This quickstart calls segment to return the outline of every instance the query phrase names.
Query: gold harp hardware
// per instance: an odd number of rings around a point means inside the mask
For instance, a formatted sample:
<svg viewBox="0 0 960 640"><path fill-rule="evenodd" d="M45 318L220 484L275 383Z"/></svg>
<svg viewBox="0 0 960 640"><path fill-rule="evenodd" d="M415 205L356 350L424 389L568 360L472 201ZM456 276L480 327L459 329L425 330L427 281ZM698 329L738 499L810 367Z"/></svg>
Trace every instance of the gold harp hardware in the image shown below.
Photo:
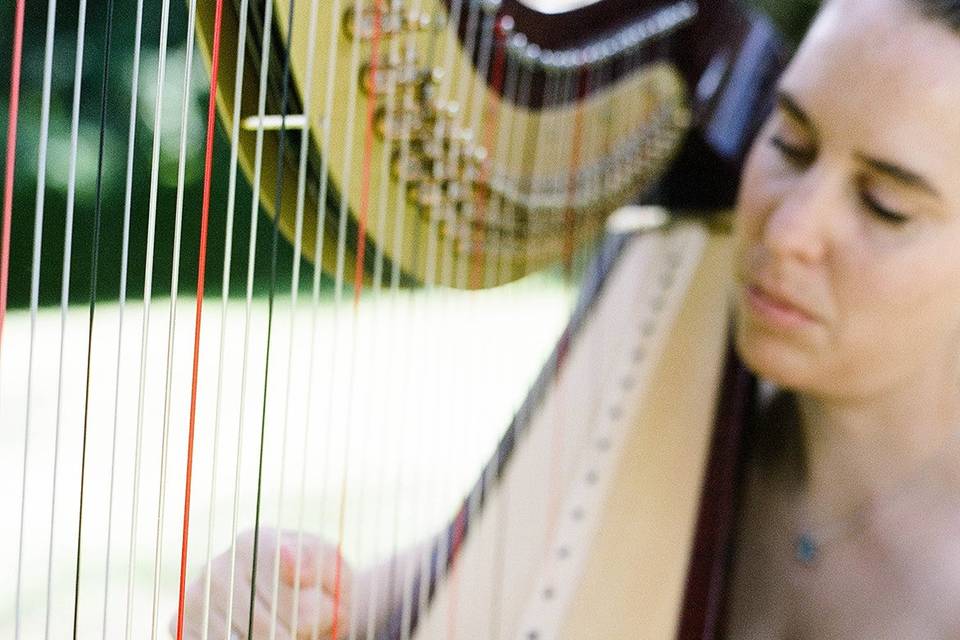
<svg viewBox="0 0 960 640"><path fill-rule="evenodd" d="M439 20L440 16L422 11L412 11L403 12L399 10L384 14L374 8L366 7L358 13L353 6L344 11L342 22L345 33L351 38L358 38L365 41L370 41L376 32L381 37L395 37L425 31L432 28L440 28L444 24Z"/></svg>
<svg viewBox="0 0 960 640"><path fill-rule="evenodd" d="M579 50L543 48L514 30L500 3L426 0L413 6L399 1L377 5L333 6L317 12L314 38L337 57L313 64L308 59L309 2L298 2L292 22L286 1L273 2L277 34L271 55L261 55L259 33L238 34L239 18L229 4L224 11L225 52L230 57L238 42L246 42L248 64L240 71L243 96L240 112L245 122L254 122L260 65L267 64L268 86L282 87L284 63L278 41L290 40L288 100L299 106L309 101L307 184L330 183L326 193L344 199L350 220L360 219L365 188L378 191L399 212L365 228L371 242L383 249L386 262L397 261L403 272L422 282L446 258L416 249L440 241L448 227L433 222L451 217L441 209L454 208L457 221L468 215L463 234L506 216L531 222L513 226L518 252L504 273L513 278L562 259L567 247L580 246L596 237L599 225L595 222L647 186L674 154L690 123L688 91L675 68L663 61L638 62L641 52L697 17L697 3L685 1L668 4L615 31L599 44ZM295 202L287 197L275 213L273 170L261 173L263 208L280 218L280 229L290 239L295 228ZM331 208L322 218L332 233L340 219L335 202L316 203L317 190L308 188L303 209L312 226L317 208ZM319 257L311 237L302 238L302 252L336 272L339 252L327 244ZM241 164L250 176L256 154L256 137L250 132L239 136ZM228 127L232 117L234 76L223 74L220 113ZM363 134L342 138L371 111L375 134L367 154ZM203 7L197 9L201 40L209 51L213 11ZM273 166L280 151L275 130L262 143L263 166ZM341 253L345 271L352 272L357 257L349 247ZM287 135L285 157L298 157L297 140ZM297 177L287 171L284 190L295 193ZM608 70L623 65L629 70L616 78ZM364 174L363 157L373 158L368 174ZM278 108L279 89L274 89L273 114ZM530 235L533 227L553 237ZM472 254L484 248L472 241ZM337 87L335 100L327 87Z"/></svg>

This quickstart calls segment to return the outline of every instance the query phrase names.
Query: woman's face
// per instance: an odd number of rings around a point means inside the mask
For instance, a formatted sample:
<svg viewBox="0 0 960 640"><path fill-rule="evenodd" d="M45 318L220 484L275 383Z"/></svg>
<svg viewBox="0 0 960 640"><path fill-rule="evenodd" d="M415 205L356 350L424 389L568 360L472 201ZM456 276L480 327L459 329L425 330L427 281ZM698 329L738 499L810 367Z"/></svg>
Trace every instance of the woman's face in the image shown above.
<svg viewBox="0 0 960 640"><path fill-rule="evenodd" d="M746 363L761 375L798 391L838 398L866 398L888 390L929 366L952 375L960 353L960 35L924 17L906 0L831 0L821 13L781 81L778 104L754 146L744 172L737 217L738 347Z"/></svg>

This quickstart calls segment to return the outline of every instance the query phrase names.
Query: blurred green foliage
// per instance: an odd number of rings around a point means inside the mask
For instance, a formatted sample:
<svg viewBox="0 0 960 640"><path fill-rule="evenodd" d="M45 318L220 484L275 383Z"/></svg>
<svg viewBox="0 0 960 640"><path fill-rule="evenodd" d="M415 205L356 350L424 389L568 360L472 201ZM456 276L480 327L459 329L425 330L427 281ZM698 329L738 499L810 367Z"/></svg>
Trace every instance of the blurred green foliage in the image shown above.
<svg viewBox="0 0 960 640"><path fill-rule="evenodd" d="M114 299L119 296L127 165L127 152L136 22L136 2L116 2L110 55L102 187L102 231L99 258L97 298ZM61 2L57 4L43 218L40 304L60 302L65 238L78 13L76 2ZM28 2L23 55L10 271L9 303L13 307L29 305L47 16L45 2ZM88 2L83 58L70 286L70 300L77 303L88 299L90 287L91 245L95 209L100 125L100 104L105 45L106 2ZM171 5L167 61L161 124L161 147L156 214L156 244L153 287L156 296L170 293L180 145L180 126L186 62L187 10L176 0ZM147 1L143 24L132 185L128 289L129 297L143 296L160 26L159 3ZM207 101L209 76L197 50L187 91L180 292L192 292L196 288ZM213 294L220 292L225 228L230 144L218 122L215 144L206 287ZM250 190L242 176L238 181L232 260L231 293L238 294L245 290L251 215ZM261 212L257 227L256 290L262 293L268 286L272 224ZM13 2L2 2L0 14L0 77L9 79ZM288 244L281 241L278 259L281 269L277 287L288 290L293 252ZM0 99L5 132L9 95L6 89ZM308 279L312 269L302 271Z"/></svg>
<svg viewBox="0 0 960 640"><path fill-rule="evenodd" d="M820 5L820 0L749 0L747 3L768 14L781 31L791 43L796 44L800 39Z"/></svg>
<svg viewBox="0 0 960 640"><path fill-rule="evenodd" d="M102 171L102 232L99 259L97 298L112 299L119 297L125 193L128 131L136 23L135 2L116 2L108 84L104 161ZM51 304L60 301L65 237L78 14L77 3L61 1L57 7L46 179L43 207L40 304ZM28 2L23 58L11 254L9 302L13 308L29 305L47 14L44 1ZM88 299L98 163L101 79L105 46L106 2L88 2L84 46L70 286L70 300L77 303ZM158 179L154 292L169 293L173 261L172 250L176 212L181 113L186 62L187 12L179 0L173 0L170 20L167 67L161 123L161 160ZM160 23L158 3L148 1L143 26L133 168L128 297L143 295ZM208 73L197 53L186 97L187 129L183 191L183 223L179 291L192 292L196 286ZM230 143L218 123L216 139L206 287L212 294L220 291L225 227ZM242 177L238 184L232 255L231 292L239 295L245 288L251 220L250 188ZM750 0L759 9L769 12L794 42L799 37L816 7L816 0ZM261 293L268 287L271 231L270 221L260 213L255 264L255 289ZM14 2L4 1L0 8L0 78L10 78L10 52ZM280 290L288 290L293 257L290 245L281 241L278 256ZM5 132L9 92L4 89L0 101ZM304 264L303 281L312 278L311 266Z"/></svg>

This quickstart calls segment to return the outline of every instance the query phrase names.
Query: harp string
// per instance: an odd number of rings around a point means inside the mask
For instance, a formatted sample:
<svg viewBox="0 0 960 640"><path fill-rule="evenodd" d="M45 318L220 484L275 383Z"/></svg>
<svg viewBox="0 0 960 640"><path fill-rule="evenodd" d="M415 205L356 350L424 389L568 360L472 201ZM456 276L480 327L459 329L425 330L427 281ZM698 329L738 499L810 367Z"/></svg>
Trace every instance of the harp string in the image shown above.
<svg viewBox="0 0 960 640"><path fill-rule="evenodd" d="M31 270L30 333L28 352L26 391L26 404L24 420L24 442L23 469L21 483L20 518L18 537L17 567L14 610L15 620L15 639L19 640L21 634L22 612L21 607L24 552L24 531L26 512L32 409L33 376L39 301L39 286L45 187L50 111L56 8L56 0L50 0L48 5L45 43L44 68L38 150L37 181L35 200L34 239ZM18 13L17 29L22 30L22 14ZM20 56L14 55L14 69L19 67ZM19 91L19 83L12 83L11 91L15 86ZM24 6L24 0L20 1L20 7ZM11 180L11 203L12 207L12 184ZM7 167L13 167L8 160ZM5 304L6 296L0 304Z"/></svg>
<svg viewBox="0 0 960 640"><path fill-rule="evenodd" d="M331 359L331 380L337 380L337 349L345 284L345 258L348 212L347 195L351 190L354 140L357 124L358 81L350 82L347 102L348 116L345 131L342 196L339 205L338 236L335 275L334 308L332 333L333 355ZM343 558L348 513L347 492L353 445L352 429L346 428L340 455L341 470L337 503L335 507L337 527L333 583L333 610L330 635L336 638L343 623L342 599L343 581ZM348 351L346 358L346 387L343 392L344 425L349 425L353 414L356 377L356 353L358 342L359 291L362 287L362 264L354 274L354 290ZM365 133L360 182L361 200L367 203L369 184L366 179L371 153L367 145L373 138ZM360 37L354 37L351 43L350 58L350 78L358 78L360 70ZM374 20L373 41L379 41L381 28L379 17ZM365 238L358 233L358 262L365 249ZM362 16L362 0L354 0L354 16ZM368 118L365 130L372 129L372 119ZM333 424L332 414L328 413L328 424ZM333 411L332 398L328 403L328 410ZM367 216L364 209L360 214L361 220Z"/></svg>
<svg viewBox="0 0 960 640"><path fill-rule="evenodd" d="M225 360L229 291L232 269L233 231L236 208L236 195L240 126L246 42L243 36L247 31L248 0L241 0L237 44L234 89L233 93L234 107L231 123L229 173L224 244L225 248L222 274L220 334L217 373L217 385L214 424L214 442L211 475L211 506L217 493L218 455L222 421ZM237 429L237 450L234 469L234 484L229 552L230 556L225 630L232 630L232 622L236 561L236 542L239 518L239 500L243 447L243 405L245 394L241 387L241 408ZM209 510L204 587L202 640L208 640L210 611L212 563L212 540L215 509ZM245 336L242 368L246 367L246 340ZM249 321L249 313L244 324L246 336Z"/></svg>
<svg viewBox="0 0 960 640"><path fill-rule="evenodd" d="M457 87L453 86L454 56L459 48L458 30L462 18L464 0L457 0L453 4L448 18L450 27L444 30L444 64L446 85L443 100L454 100L448 107L456 112L447 124L446 138L449 142L449 148L441 157L441 170L445 173L455 165L460 142L465 104L462 96L466 91L468 74L461 68L457 78ZM442 200L443 214L442 222L446 225L441 252L443 259L440 280L445 294L442 302L448 316L456 310L456 297L453 290L459 269L460 257L454 254L454 241L460 236L457 215L457 200L459 196L455 189L452 195L448 189L446 202ZM453 407L463 403L462 395L456 392L465 386L461 383L465 367L454 367L451 373L454 401L451 405L450 423L453 428L442 431L447 442L440 442L435 450L455 451L457 431L464 428L465 421L453 411ZM451 552L449 536L439 536L439 551L435 555L433 572L442 576ZM442 508L446 494L442 468L438 465L434 470L433 482L429 486L436 487L433 498L436 505ZM469 30L470 13L476 12L476 2L467 15L467 25ZM465 46L475 37L467 30ZM472 58L473 51L465 47L462 51ZM439 149L443 149L443 139L437 141Z"/></svg>
<svg viewBox="0 0 960 640"><path fill-rule="evenodd" d="M223 277L221 295L219 356L217 366L217 397L214 418L214 457L219 447L220 428L223 417L224 357L226 347L228 298L230 293L231 261L233 250L233 226L236 213L237 173L240 133L240 108L243 96L243 74L246 44L248 0L240 0L240 21L237 33L237 61L234 78L232 130L230 136L230 175L227 190L227 220L224 232ZM240 474L243 455L243 443L246 390L247 351L249 342L250 312L250 293L251 275L247 276L247 304L244 325L243 353L241 359L240 413L237 420L237 452L233 473L233 504L230 528L230 554L225 633L229 634L233 626L234 587L236 579L237 545L237 530L240 517ZM211 507L207 535L207 571L204 580L203 611L203 640L207 640L210 626L210 590L212 554L213 511ZM217 468L214 463L210 488L210 500L211 506L216 493L216 482ZM250 242L254 244L256 237L256 226L251 229ZM256 215L255 205L252 216Z"/></svg>
<svg viewBox="0 0 960 640"><path fill-rule="evenodd" d="M284 63L282 81L281 124L279 132L274 201L274 214L271 244L270 286L268 300L267 339L261 423L261 461L263 453L262 437L265 432L272 333L276 294L279 224L282 208L285 145L287 130L286 119L288 115L291 54L295 8L295 0L290 0L288 7L287 38L284 44ZM273 563L271 581L270 629L269 636L271 640L275 637L278 607L280 560L280 530L274 537ZM285 480L288 427L289 390L291 386L290 365L290 351L288 350L287 402L285 406L280 447L281 456L278 503L278 510L282 516L283 492ZM298 211L296 241L293 262L293 278L291 294L290 319L291 334L294 323L299 259L299 247L302 219ZM257 525L259 531L260 511L260 498L258 490ZM254 592L252 587L251 600L251 615L253 610ZM308 136L306 132L301 140L302 145ZM293 339L292 334L289 342L292 349ZM255 551L254 564L258 561ZM255 535L255 548L258 541ZM265 24L264 29L270 28Z"/></svg>
<svg viewBox="0 0 960 640"><path fill-rule="evenodd" d="M568 288L572 285L573 277L574 223L573 206L576 196L576 177L583 134L582 127L578 127L578 116L582 109L582 102L577 99L572 120L569 114L565 114L559 138L571 141L568 147L569 160L567 164L566 206L563 213L564 241L561 257L563 278ZM556 527L561 498L560 480L563 451L565 444L563 424L557 393L551 393L545 409L552 417L549 424L554 425L550 439L550 462L544 469L547 490L546 531L553 531ZM572 104L577 76L582 79L583 71L567 70L558 73L558 105ZM571 345L564 339L560 344L557 357L553 364L551 384L555 391ZM548 141L550 132L546 131Z"/></svg>
<svg viewBox="0 0 960 640"><path fill-rule="evenodd" d="M485 517L495 521L492 555L494 592L491 596L489 606L489 618L491 622L491 637L500 637L500 622L501 598L496 595L503 592L503 563L505 559L504 547L506 527L505 509L502 514L497 506L487 509ZM524 151L530 131L531 118L524 119L522 128L517 126L514 111L507 111L509 122L504 135L509 135L509 146L498 143L498 149L503 149L507 160L512 158L516 176L520 174L523 165ZM469 513L469 522L476 522L481 507L480 500L482 495L489 495L496 478L496 470L500 468L500 446L494 448L493 463L481 473L481 493L471 492L472 509ZM490 284L509 281L509 271L516 258L517 251L512 244L507 244L506 248L493 253L494 268L487 268L487 276ZM506 235L505 229L513 228L516 219L515 204L497 197L493 202L493 220L501 220L499 231L494 231L500 240ZM520 78L517 84L517 104L529 104L532 89L528 69L522 66L519 70ZM521 401L514 405L513 415L519 414ZM542 149L538 146L533 150L534 154L540 153ZM512 295L515 299L519 294L515 289ZM492 33L492 19L489 24ZM468 573L465 566L463 573Z"/></svg>
<svg viewBox="0 0 960 640"><path fill-rule="evenodd" d="M294 246L291 274L291 312L288 332L291 337L287 354L287 392L284 405L283 428L286 434L289 419L289 409L293 402L291 394L293 374L294 343L293 337L299 311L298 302L305 197L308 144L310 140L309 127L302 132L299 154ZM291 607L291 630L296 634L299 626L299 606L301 594L301 564L303 557L303 540L307 461L312 442L310 436L313 431L308 424L304 431L301 447L304 456L301 466L298 518L296 529L296 541L293 592ZM319 0L312 0L307 40L307 55L306 78L304 86L303 114L308 117L312 110L313 89L319 9ZM280 504L283 505L282 492L284 486L282 482ZM307 396L312 390L312 386L307 386ZM311 334L315 331L315 327L311 327ZM287 465L281 464L283 470Z"/></svg>
<svg viewBox="0 0 960 640"><path fill-rule="evenodd" d="M409 606L408 575L413 569L408 562L398 567L400 551L400 529L403 479L408 471L403 452L407 443L400 430L395 428L395 451L400 451L393 474L391 559L389 564L387 603L400 602L400 611L407 612ZM401 312L409 314L411 309L412 296L400 294L400 266L403 260L404 236L407 216L399 216L392 241L392 257L390 284L390 315L398 318ZM401 88L400 108L399 155L401 167L408 167L411 153L411 110L414 104L414 89L411 83L405 83ZM399 380L401 405L397 408L397 416L406 417L410 409L410 376L402 375L401 359L395 348L390 361L394 368L392 379ZM409 32L404 39L401 64L406 68L412 68L416 62L414 49L416 36ZM394 208L399 211L405 210L408 185L407 171L400 171L398 178L398 186ZM402 338L401 323L394 322L391 345L399 345ZM413 0L412 11L419 13L421 0ZM388 119L388 132L393 133L394 122ZM404 0L396 0L398 8L402 8Z"/></svg>
<svg viewBox="0 0 960 640"><path fill-rule="evenodd" d="M436 108L438 112L430 143L434 147L430 201L428 212L430 229L427 238L425 291L437 304L449 307L449 296L443 296L443 287L448 285L450 256L448 241L455 228L450 217L450 203L445 200L442 185L449 164L444 152L445 141L454 138L452 111L456 108L451 101L453 89L453 56L455 49L456 32L462 16L463 0L454 0L451 4L448 19L453 31L451 36L440 24L440 10L436 9L432 19L436 25L431 33L426 63L428 70L438 65L441 74L439 87L436 93ZM424 464L421 476L424 489L421 493L420 506L420 529L425 528L430 509L443 499L439 495L443 485L438 480L439 471L435 465L432 473ZM419 580L422 584L426 577L439 571L445 550L443 536L438 536L433 543L422 546ZM417 309L423 316L423 322L432 327L424 335L423 351L427 363L437 361L437 343L428 337L436 334L436 316L427 312L424 304L420 304ZM443 449L443 443L437 444L438 438L427 438L425 420L421 418L419 426L420 449L429 457L429 452ZM427 605L427 590L421 589L416 604L418 617ZM419 413L425 417L430 399L427 394L420 394ZM457 379L456 370L451 372L451 379ZM452 430L445 430L441 438ZM441 225L447 225L445 234Z"/></svg>
<svg viewBox="0 0 960 640"><path fill-rule="evenodd" d="M271 349L273 344L272 333L277 276L277 258L279 238L279 221L282 209L282 193L287 110L289 97L288 92L290 69L290 48L294 10L294 0L290 0L288 7L289 15L287 39L283 46L284 60L282 87L281 122L279 135L274 202L275 212L272 223L266 338L262 394L254 532L247 636L252 638L254 626L259 545L260 541L263 489L263 464L264 458ZM264 48L262 61L261 90L261 106L263 103L270 47L266 44L267 34L272 31L273 23L271 15L272 0L268 0L263 25ZM276 585L279 558L275 557L271 584ZM262 142L263 114L262 110L259 114L258 142ZM270 637L275 635L275 619L271 616ZM276 610L276 588L270 611Z"/></svg>
<svg viewBox="0 0 960 640"><path fill-rule="evenodd" d="M389 176L398 77L400 66L399 39L394 37L387 40L389 46L386 55L381 55L383 14L382 3L378 1L374 5L374 31L371 49L370 77L378 86L382 59L387 62L382 74L386 80L384 95L384 143L379 160L380 176ZM367 363L373 371L379 356L391 357L382 352L380 324L381 296L383 284L384 255L383 242L377 242L374 248L374 269L370 292L370 309L367 315L370 330ZM371 539L380 529L382 519L379 508L370 516L373 522L366 524L367 482L361 482L352 499L360 508L356 516L357 555L365 558L374 545ZM370 583L366 610L360 612L360 598L353 597L350 615L349 638L355 640L361 628L365 630L365 637L370 640L374 637L377 611L378 581ZM366 465L374 469L371 484L379 492L385 492L387 487L385 482L387 459L372 461L374 448L370 447L366 454ZM376 227L376 237L383 238L386 226L389 188L380 183L378 194ZM372 137L374 133L374 114L377 106L376 93L372 92L367 101L366 150L365 163L372 160ZM361 442L369 442L373 423L377 416L373 411L367 410L362 425ZM399 16L402 0L391 0L389 10L391 16ZM364 177L368 183L364 190L369 191L369 176ZM358 257L357 268L364 262ZM391 313L387 317L396 318ZM354 589L358 588L354 581Z"/></svg>
<svg viewBox="0 0 960 640"><path fill-rule="evenodd" d="M73 611L73 637L77 636L79 606L82 542L88 436L93 345L93 331L96 305L98 262L101 228L103 169L107 107L107 96L109 76L109 62L112 42L113 8L114 4L113 0L108 0L106 9L107 17L104 29L104 48L101 83L99 131L94 221L91 236L91 265L87 338L86 367L81 455L80 481Z"/></svg>
<svg viewBox="0 0 960 640"><path fill-rule="evenodd" d="M502 512L494 511L486 516L495 519L493 550L494 573L493 582L495 591L490 602L490 617L493 637L500 637L502 598L496 594L504 594L504 566L506 554L507 509ZM494 220L501 219L500 236L508 238L506 251L501 251L497 271L500 282L508 282L512 277L511 271L517 259L518 251L515 244L509 241L509 229L517 228L517 204L509 200L497 199L497 211ZM521 129L513 119L510 124L510 144L504 161L513 157L515 175L519 177L525 162L524 153L532 126L531 119L526 117ZM531 70L521 64L520 71L521 75L517 88L517 104L530 104L532 96ZM501 448L496 445L494 458L497 462L483 471L481 478L485 495L490 495L497 476L497 471L501 466ZM522 395L517 398L513 415L519 415L523 401ZM541 146L536 146L532 152L536 155L546 150ZM478 495L473 509L478 513L480 506ZM546 99L545 104L549 104L550 94L541 97ZM514 292L514 298L519 297L519 292Z"/></svg>
<svg viewBox="0 0 960 640"><path fill-rule="evenodd" d="M315 405L313 392L317 366L317 342L322 270L320 264L326 238L327 203L329 184L329 153L321 153L321 165L316 212L317 224L315 233L314 268L311 290L310 341L307 381L308 394L304 427L307 432L311 431L310 426L316 422L314 411ZM332 133L332 115L335 84L334 80L338 56L339 44L336 27L331 27L327 55L326 82L321 130L321 150L330 149ZM318 459L323 459L320 476L321 500L326 496L329 485L329 462L331 457L330 432L329 427L323 430ZM330 353L331 375L335 369L337 322L335 309ZM335 25L342 10L341 0L334 0L331 6L331 25ZM331 393L326 393L325 414L329 425L333 410ZM315 618L311 626L311 638L317 638L319 633L319 620ZM302 554L303 535L301 527L298 533L298 554ZM325 573L329 568L321 565L318 570ZM317 508L323 513L325 504L321 503ZM318 578L322 584L323 577L322 573ZM337 242L339 252L340 238Z"/></svg>
<svg viewBox="0 0 960 640"><path fill-rule="evenodd" d="M471 263L468 250L472 245L469 222L473 218L470 212L461 217L464 221L462 233L457 201L451 201L447 206L447 221L449 228L445 238L445 252L454 262L451 278L450 286L465 285L465 267ZM446 166L453 167L460 155L465 114L469 99L469 92L474 86L470 74L462 70L457 79L456 96L457 113L454 120L450 146L445 162ZM469 396L465 391L474 385L454 382L454 391L456 398L451 406L468 408L452 417L451 423L459 424L460 438L452 429L449 445L451 451L456 451L459 443L461 454L465 447L468 428L468 417L473 413L469 407ZM479 30L479 2L470 2L463 45L463 51L471 58L480 53ZM447 547L448 536L440 536L441 551L438 555L436 573L440 573L459 546L464 515L460 514L456 519L458 525L454 538ZM450 596L447 607L447 639L454 640L457 614L458 586L457 573L453 573L450 577ZM452 45L448 47L446 68L452 70L456 45L456 31L451 37ZM476 369L472 367L456 367L452 373L457 378ZM450 25L459 25L461 2L457 2L457 14L450 17ZM446 503L446 491L440 497L440 504ZM460 306L470 305L460 300ZM442 487L443 483L437 482L435 486ZM455 244L459 250L454 253ZM478 68L484 69L482 62ZM438 475L443 473L438 468Z"/></svg>
<svg viewBox="0 0 960 640"><path fill-rule="evenodd" d="M446 284L448 257L445 238L442 244L439 237L442 232L441 222L449 223L442 185L447 164L443 151L445 139L452 137L450 112L451 106L453 37L448 38L442 27L436 26L431 30L425 63L426 69L434 69L438 64L441 73L435 99L437 114L430 142L434 151L431 169L432 179L428 181L426 194L429 204L425 209L428 220L427 244L425 254L424 298L416 301L415 313L422 316L420 322L429 327L421 337L421 348L417 352L425 354L424 362L436 361L437 355L437 343L429 337L436 334L436 316L425 311L427 300L433 299L442 304L441 287ZM421 544L416 580L421 588L412 587L418 598L411 603L414 619L419 618L428 605L429 589L422 588L437 571L443 554L443 536L438 536L430 544ZM437 504L440 485L425 466L421 464L418 506L418 529L422 531L428 526L430 507ZM420 394L416 409L418 413L417 440L419 451L426 453L431 449L424 419L430 399L426 394ZM462 0L455 0L451 4L449 23L456 34L462 14ZM434 24L439 25L439 8L432 17Z"/></svg>
<svg viewBox="0 0 960 640"><path fill-rule="evenodd" d="M409 636L407 623L415 607L413 586L423 561L416 553L413 559L407 559L397 572L400 583L400 596L401 614L405 622L403 626L403 640L408 640ZM410 379L417 376L408 375L403 377L404 381L402 397L404 401L403 414L418 425L407 439L407 449L412 449L411 454L422 450L421 422L415 418L415 403L411 397ZM401 156L405 164L409 160L411 151L410 139L412 135L410 117L410 110L416 107L415 89L408 87L405 91L403 110L404 131L401 136ZM398 505L395 512L394 557L401 552L398 545L401 514L400 508L402 493L400 487L404 485L404 475L414 479L417 470L401 463L398 467L395 500ZM406 40L406 63L411 69L417 64L417 40L415 34L409 33ZM410 291L403 296L410 324L416 322L419 309L418 300ZM426 353L421 344L421 348L408 350L407 361L399 363L398 371L417 372L415 353ZM408 508L407 520L420 524L419 500L415 500ZM421 248L418 243L413 248L416 254L410 262L416 264L420 258ZM407 205L402 194L398 194L397 208L402 211ZM419 15L421 8L421 0L413 0L412 11ZM391 290L398 291L399 273L395 272ZM401 172L401 184L405 192L408 185L406 172ZM432 60L428 57L423 63L425 69L432 69ZM403 246L397 233L397 248Z"/></svg>
<svg viewBox="0 0 960 640"><path fill-rule="evenodd" d="M366 234L370 203L371 175L373 156L374 115L376 108L375 92L366 99L365 117L363 127L363 151L359 209L359 225L357 235L358 250L355 260L353 308L353 323L351 363L351 389L355 376L357 335L360 331L359 314L360 295L363 287L364 260L366 249ZM369 71L372 83L377 83L380 70L380 49L382 33L382 7L381 0L373 0L373 31L371 41ZM349 613L348 636L349 640L356 640L359 620L359 599L353 596ZM343 474L341 510L341 527L344 526L349 465L351 452L349 444ZM335 590L338 590L342 576L342 554L338 553L336 573ZM361 483L356 496L351 496L355 504L362 507L364 495L364 483ZM362 510L354 516L357 523L356 534L360 538L364 529L360 521L364 514ZM371 332L370 343L375 339L375 332ZM342 542L344 535L341 528L340 538Z"/></svg>
<svg viewBox="0 0 960 640"><path fill-rule="evenodd" d="M129 640L133 618L133 597L134 569L136 562L140 502L139 487L142 474L142 443L146 393L146 376L148 365L148 355L147 351L151 312L154 251L156 236L156 219L160 162L161 124L166 69L167 41L169 26L169 0L163 0L158 51L157 81L152 148L146 255L144 282L143 316L140 353L137 422L137 440L135 449L133 500L130 533L130 559L127 578L127 616L124 639Z"/></svg>
<svg viewBox="0 0 960 640"><path fill-rule="evenodd" d="M212 159L216 121L216 97L219 63L222 11L223 0L217 0L216 4L207 115L206 149L205 153L197 284L195 322L187 451L184 499L183 524L176 636L177 640L183 640L184 602L186 578L194 444L197 398L201 321L204 295L204 286L212 172ZM188 99L186 90L184 100Z"/></svg>
<svg viewBox="0 0 960 640"><path fill-rule="evenodd" d="M143 8L143 0L138 0L137 4L133 56L127 148L127 161L124 200L120 282L118 310L118 324L116 356L115 360L113 428L111 442L106 549L102 638L106 640L107 635L109 592L111 572L111 561L114 505L116 485L116 477L120 404L121 359L124 330L124 315L126 303L129 253L129 242L136 125L136 113L139 89L140 53L142 34ZM126 606L131 606L128 600Z"/></svg>
<svg viewBox="0 0 960 640"><path fill-rule="evenodd" d="M229 633L233 626L237 552L236 544L240 504L239 500L246 412L248 370L254 261L256 250L260 179L262 160L265 67L261 59L261 75L258 102L258 124L256 130L255 180L252 184L254 192L250 217L251 232L248 249L248 270L247 274L239 398L240 406L237 429L237 450L235 464L230 544L229 583L225 627L225 633ZM225 233L224 278L222 286L221 336L219 348L216 417L217 430L222 419L224 358L231 257L235 208L240 116L242 97L242 81L246 47L245 38L249 7L247 0L242 0L240 9L232 126L230 172L228 191L227 222ZM207 572L204 589L203 638L208 634L210 610L210 587L211 545L208 531ZM269 43L270 35L268 31L264 35L264 56Z"/></svg>
<svg viewBox="0 0 960 640"><path fill-rule="evenodd" d="M248 248L248 263L246 287L246 299L242 364L240 392L240 420L239 433L244 434L247 394L247 378L249 371L249 358L251 331L253 289L257 240L257 226L260 203L261 180L263 160L264 126L266 91L271 46L273 2L267 1L265 5L262 26L262 46L260 64L254 168L251 182L253 189L251 200L250 227L250 238ZM264 437L263 421L261 419L261 431L258 443L258 469L256 477L256 499L253 548L251 564L251 585L248 603L247 636L252 637L257 573L257 560L259 542L260 504L262 493L262 480ZM227 628L231 628L232 618L232 606L228 613ZM247 34L238 34L238 40L243 41ZM265 372L264 388L267 377Z"/></svg>
<svg viewBox="0 0 960 640"><path fill-rule="evenodd" d="M386 57L388 68L392 70L386 74L387 79L385 95L385 141L380 160L380 176L388 176L393 145L390 141L394 139L395 108L397 97L397 80L401 67L399 38L392 38L389 42L389 52ZM383 242L378 242L375 249L374 272L372 287L372 310L371 327L379 327L378 316L380 312L383 283L384 255ZM367 640L374 640L378 608L380 581L375 579L369 587L370 591L364 618L365 636ZM382 456L372 464L375 476L373 483L376 495L380 496L388 494L388 456ZM383 509L380 504L372 516L373 522L368 526L360 525L360 535L370 531L365 537L360 554L376 545L369 540L382 529ZM381 185L378 202L377 237L385 237L389 190ZM370 364L374 365L379 351L386 360L388 367L396 355L388 352L389 344L381 348L380 342L381 332L375 330L371 337ZM402 10L402 0L391 0L389 9L391 17L399 15ZM369 438L372 423L377 419L377 415L370 411L367 415L365 440ZM396 319L394 314L388 312L387 317ZM361 497L357 502L365 504ZM388 450L397 451L397 447Z"/></svg>
<svg viewBox="0 0 960 640"><path fill-rule="evenodd" d="M14 35L11 64L10 90L3 203L3 222L2 245L0 249L0 340L2 340L2 331L6 313L9 266L9 259L16 149L22 50L24 26L25 0L18 0L15 10L14 25Z"/></svg>
<svg viewBox="0 0 960 640"><path fill-rule="evenodd" d="M159 625L160 607L160 585L162 573L163 542L162 538L166 509L167 479L170 447L170 430L174 361L174 344L176 336L176 317L179 304L179 279L185 176L188 111L190 100L189 88L191 83L193 54L195 45L196 0L191 0L189 6L186 46L186 56L181 105L179 150L175 215L174 238L172 246L172 265L170 285L170 299L168 307L167 345L165 373L163 420L160 463L160 484L158 494L157 520L154 551L153 604L151 638L156 638Z"/></svg>
<svg viewBox="0 0 960 640"><path fill-rule="evenodd" d="M71 121L71 136L67 191L64 256L61 292L61 312L55 437L51 507L50 514L50 535L47 562L47 570L46 611L44 629L44 638L49 638L52 596L53 556L56 536L55 525L61 430L63 415L63 390L65 358L64 352L70 284L73 221L75 205L79 127L79 119L85 32L86 0L80 0L77 31L73 101Z"/></svg>

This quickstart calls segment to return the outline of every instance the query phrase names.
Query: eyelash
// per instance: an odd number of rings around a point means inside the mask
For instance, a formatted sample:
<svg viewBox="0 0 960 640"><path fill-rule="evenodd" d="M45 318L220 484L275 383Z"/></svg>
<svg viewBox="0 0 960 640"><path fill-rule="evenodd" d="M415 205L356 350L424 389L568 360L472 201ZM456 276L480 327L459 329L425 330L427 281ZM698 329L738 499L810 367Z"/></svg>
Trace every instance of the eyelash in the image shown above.
<svg viewBox="0 0 960 640"><path fill-rule="evenodd" d="M906 224L911 219L907 216L885 207L872 197L863 184L863 180L858 180L858 195L862 203L876 218L890 225L899 226ZM797 168L805 168L814 162L816 152L806 150L790 144L778 136L773 136L770 140L771 144L789 164Z"/></svg>

